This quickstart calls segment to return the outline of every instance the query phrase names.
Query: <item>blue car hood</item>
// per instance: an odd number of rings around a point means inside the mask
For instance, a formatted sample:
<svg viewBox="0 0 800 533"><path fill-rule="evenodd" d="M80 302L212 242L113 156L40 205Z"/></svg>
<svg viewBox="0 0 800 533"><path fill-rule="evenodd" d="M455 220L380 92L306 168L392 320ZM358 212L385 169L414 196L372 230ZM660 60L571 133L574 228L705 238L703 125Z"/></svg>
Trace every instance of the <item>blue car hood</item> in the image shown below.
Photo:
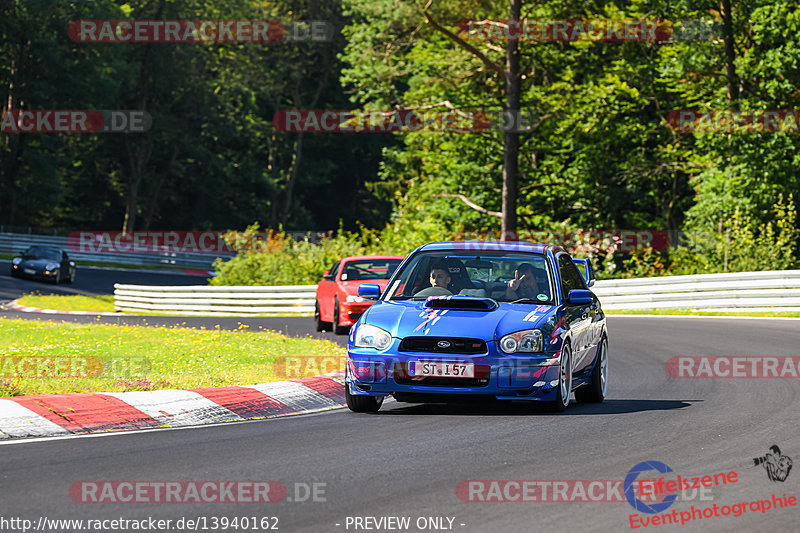
<svg viewBox="0 0 800 533"><path fill-rule="evenodd" d="M432 309L425 306L426 301L378 301L368 309L360 322L374 325L388 331L393 337L402 338L410 336L460 337L477 338L490 342L507 334L521 330L539 328L546 334L552 332L556 307L544 305L499 303L498 307L492 310L454 309Z"/></svg>

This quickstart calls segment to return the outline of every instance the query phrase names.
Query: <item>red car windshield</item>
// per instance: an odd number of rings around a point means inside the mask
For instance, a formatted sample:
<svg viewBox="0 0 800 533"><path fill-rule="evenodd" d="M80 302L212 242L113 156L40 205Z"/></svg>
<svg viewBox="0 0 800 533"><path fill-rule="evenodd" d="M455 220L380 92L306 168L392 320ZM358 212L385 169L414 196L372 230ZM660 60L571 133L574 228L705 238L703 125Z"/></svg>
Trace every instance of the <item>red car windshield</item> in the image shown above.
<svg viewBox="0 0 800 533"><path fill-rule="evenodd" d="M379 279L389 279L400 264L401 259L377 259L373 260L360 260L350 261L345 264L340 279L344 281Z"/></svg>

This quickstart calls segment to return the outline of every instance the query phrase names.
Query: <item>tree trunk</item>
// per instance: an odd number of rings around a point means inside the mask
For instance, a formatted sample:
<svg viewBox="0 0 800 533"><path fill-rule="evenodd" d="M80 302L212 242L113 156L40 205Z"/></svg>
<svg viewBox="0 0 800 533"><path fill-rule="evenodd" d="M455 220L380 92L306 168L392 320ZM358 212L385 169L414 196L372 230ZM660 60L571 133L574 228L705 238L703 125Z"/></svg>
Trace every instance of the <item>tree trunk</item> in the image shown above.
<svg viewBox="0 0 800 533"><path fill-rule="evenodd" d="M302 155L304 134L302 131L297 134L298 136L294 144L292 160L288 173L288 178L286 184L285 195L285 199L282 217L282 223L285 227L288 222L291 212L293 197L293 190L296 180Z"/></svg>
<svg viewBox="0 0 800 533"><path fill-rule="evenodd" d="M734 110L738 109L739 91L739 85L737 76L735 70L735 65L734 30L732 20L732 9L730 0L722 0L721 7L723 22L726 73L727 95L730 106Z"/></svg>
<svg viewBox="0 0 800 533"><path fill-rule="evenodd" d="M128 233L134 231L136 227L136 223L139 188L145 173L152 151L152 143L149 133L143 133L141 138L134 149L129 142L127 135L125 138L125 145L128 162L129 172L128 187L126 199L126 210L123 225L123 232Z"/></svg>
<svg viewBox="0 0 800 533"><path fill-rule="evenodd" d="M520 132L516 131L520 114L520 65L519 42L515 40L508 40L506 51L506 112L509 119L504 135L504 157L502 199L502 216L501 231L503 240L516 240L519 163ZM521 15L521 0L510 0L510 19L519 20Z"/></svg>

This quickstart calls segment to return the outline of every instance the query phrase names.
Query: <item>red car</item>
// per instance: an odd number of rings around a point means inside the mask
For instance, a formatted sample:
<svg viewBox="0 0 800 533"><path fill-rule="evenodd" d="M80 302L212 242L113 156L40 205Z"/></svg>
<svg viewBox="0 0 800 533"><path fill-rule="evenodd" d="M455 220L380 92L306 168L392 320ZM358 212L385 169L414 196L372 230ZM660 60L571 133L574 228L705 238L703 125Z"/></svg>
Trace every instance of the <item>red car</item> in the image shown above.
<svg viewBox="0 0 800 533"><path fill-rule="evenodd" d="M316 331L331 329L336 334L344 334L359 318L373 302L359 297L357 293L359 285L364 282L376 284L383 290L394 272L404 258L403 256L355 256L342 258L324 273L323 279L318 285L316 293L315 314Z"/></svg>

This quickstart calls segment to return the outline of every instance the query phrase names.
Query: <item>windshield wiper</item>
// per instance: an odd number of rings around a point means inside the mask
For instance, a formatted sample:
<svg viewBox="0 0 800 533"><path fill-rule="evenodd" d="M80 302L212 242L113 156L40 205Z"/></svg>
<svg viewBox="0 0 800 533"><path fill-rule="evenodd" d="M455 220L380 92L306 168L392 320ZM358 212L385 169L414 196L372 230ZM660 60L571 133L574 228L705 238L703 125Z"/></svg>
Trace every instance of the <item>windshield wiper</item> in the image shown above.
<svg viewBox="0 0 800 533"><path fill-rule="evenodd" d="M521 298L507 303L533 303L539 304L544 303L530 298L529 298Z"/></svg>

